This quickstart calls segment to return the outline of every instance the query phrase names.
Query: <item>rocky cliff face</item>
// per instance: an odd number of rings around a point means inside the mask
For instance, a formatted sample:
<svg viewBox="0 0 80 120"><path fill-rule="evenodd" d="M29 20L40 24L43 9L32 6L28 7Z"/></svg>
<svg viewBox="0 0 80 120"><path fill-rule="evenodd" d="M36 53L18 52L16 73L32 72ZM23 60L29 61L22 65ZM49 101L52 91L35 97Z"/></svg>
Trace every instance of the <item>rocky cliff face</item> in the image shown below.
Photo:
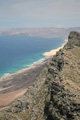
<svg viewBox="0 0 80 120"><path fill-rule="evenodd" d="M63 49L62 49L58 52L56 54L49 63L46 67L41 73L37 80L33 85L34 86L29 87L28 91L21 97L13 103L11 107L8 108L4 111L0 112L0 120L80 120L80 33L74 31L70 33L68 42L64 47Z"/></svg>

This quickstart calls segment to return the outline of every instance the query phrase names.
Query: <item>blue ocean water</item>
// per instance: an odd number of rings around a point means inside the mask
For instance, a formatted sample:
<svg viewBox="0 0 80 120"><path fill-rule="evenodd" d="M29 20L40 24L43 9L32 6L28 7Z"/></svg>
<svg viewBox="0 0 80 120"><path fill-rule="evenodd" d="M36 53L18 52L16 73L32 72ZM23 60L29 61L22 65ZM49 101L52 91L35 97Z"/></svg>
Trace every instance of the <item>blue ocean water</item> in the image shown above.
<svg viewBox="0 0 80 120"><path fill-rule="evenodd" d="M43 53L59 47L64 43L64 40L61 38L46 38L34 37L18 36L0 36L0 77L1 77L7 74L11 74L16 72L24 68L26 68L32 65L33 63L34 65L37 61L45 59L44 58Z"/></svg>

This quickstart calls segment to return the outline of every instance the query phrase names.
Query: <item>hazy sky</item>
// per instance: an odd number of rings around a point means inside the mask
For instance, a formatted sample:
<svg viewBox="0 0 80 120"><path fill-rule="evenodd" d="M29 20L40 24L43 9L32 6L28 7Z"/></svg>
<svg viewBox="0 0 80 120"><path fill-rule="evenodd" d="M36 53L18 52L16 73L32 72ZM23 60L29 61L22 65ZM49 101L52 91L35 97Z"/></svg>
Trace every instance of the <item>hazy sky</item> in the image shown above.
<svg viewBox="0 0 80 120"><path fill-rule="evenodd" d="M80 27L80 0L0 0L0 28L20 28L24 27L31 28L48 27L73 27L77 26Z"/></svg>

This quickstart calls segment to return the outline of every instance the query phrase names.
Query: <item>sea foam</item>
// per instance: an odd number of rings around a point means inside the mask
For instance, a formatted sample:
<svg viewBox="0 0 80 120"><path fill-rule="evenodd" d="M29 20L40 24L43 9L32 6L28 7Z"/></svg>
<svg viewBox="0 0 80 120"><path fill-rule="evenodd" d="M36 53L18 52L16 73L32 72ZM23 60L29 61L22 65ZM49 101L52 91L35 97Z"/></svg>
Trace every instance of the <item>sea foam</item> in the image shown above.
<svg viewBox="0 0 80 120"><path fill-rule="evenodd" d="M27 67L33 66L31 65L39 64L37 63L41 62L45 60L45 58L42 58L36 61L31 64L27 65L24 65L25 69Z"/></svg>
<svg viewBox="0 0 80 120"><path fill-rule="evenodd" d="M4 73L4 76L7 75L11 74L9 73Z"/></svg>

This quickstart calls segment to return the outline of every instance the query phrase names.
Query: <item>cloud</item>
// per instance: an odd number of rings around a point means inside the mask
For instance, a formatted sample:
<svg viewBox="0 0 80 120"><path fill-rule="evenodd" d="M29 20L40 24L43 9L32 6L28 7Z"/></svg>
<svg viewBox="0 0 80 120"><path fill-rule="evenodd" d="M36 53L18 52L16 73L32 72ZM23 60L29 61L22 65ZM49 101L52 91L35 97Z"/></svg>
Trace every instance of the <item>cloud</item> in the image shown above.
<svg viewBox="0 0 80 120"><path fill-rule="evenodd" d="M61 28L62 26L63 25L58 25L58 28Z"/></svg>

